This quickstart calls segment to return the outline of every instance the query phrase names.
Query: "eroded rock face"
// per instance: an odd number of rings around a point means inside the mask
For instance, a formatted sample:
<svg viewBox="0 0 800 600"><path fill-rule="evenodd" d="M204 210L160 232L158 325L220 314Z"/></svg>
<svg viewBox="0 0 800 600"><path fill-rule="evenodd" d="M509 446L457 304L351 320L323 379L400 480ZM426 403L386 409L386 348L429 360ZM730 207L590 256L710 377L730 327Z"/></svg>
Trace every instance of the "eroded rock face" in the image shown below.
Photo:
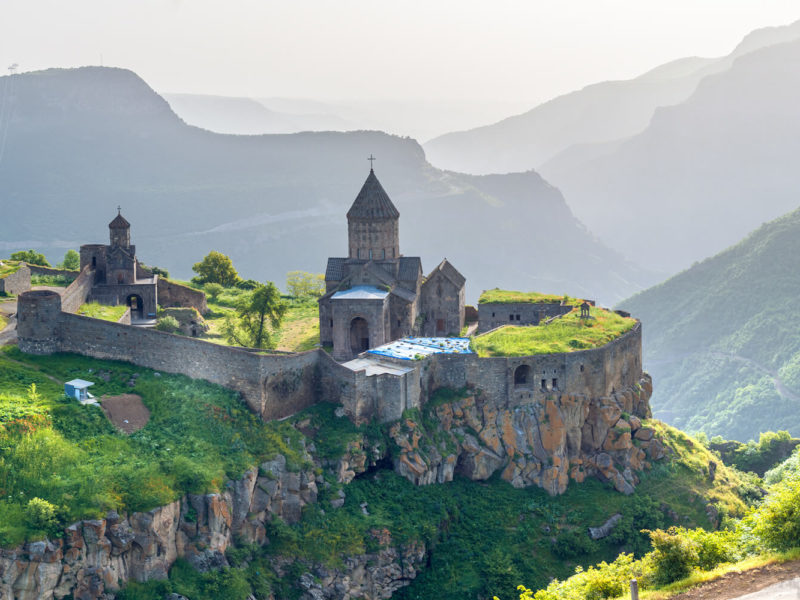
<svg viewBox="0 0 800 600"><path fill-rule="evenodd" d="M93 600L113 597L120 584L132 579L140 582L166 578L169 569L178 557L184 557L200 571L226 566L225 552L235 536L247 543L263 544L266 540L265 523L276 515L291 523L299 520L303 506L316 501L317 489L313 471L289 472L284 456L279 456L246 473L240 480L228 483L223 494L185 495L181 500L151 511L123 516L111 511L105 519L81 521L66 528L63 539L30 543L14 550L0 550L0 600L22 600L59 599L71 594L75 600Z"/></svg>
<svg viewBox="0 0 800 600"><path fill-rule="evenodd" d="M438 425L435 431L424 430L421 424L409 419L398 421L389 431L400 450L394 461L396 471L419 485L451 481L455 471L474 480L484 480L500 469L502 478L516 487L536 485L555 495L565 492L570 478L579 482L591 475L610 480L619 492L630 494L638 481L637 472L646 466L648 460L657 460L665 455L663 447L653 435L653 430L642 426L642 420L650 417L649 399L652 389L650 378L646 374L638 386L596 399L568 395L552 396L543 402L511 407L500 407L472 396L437 406L433 409Z"/></svg>

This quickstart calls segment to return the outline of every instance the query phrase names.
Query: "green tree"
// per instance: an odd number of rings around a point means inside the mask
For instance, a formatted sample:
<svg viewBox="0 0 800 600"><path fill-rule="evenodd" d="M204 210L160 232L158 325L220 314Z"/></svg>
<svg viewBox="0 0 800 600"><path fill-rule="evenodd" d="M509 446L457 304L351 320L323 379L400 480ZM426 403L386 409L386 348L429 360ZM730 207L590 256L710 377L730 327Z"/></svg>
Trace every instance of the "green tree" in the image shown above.
<svg viewBox="0 0 800 600"><path fill-rule="evenodd" d="M50 264L43 254L31 249L27 251L19 251L11 254L11 260L22 261L30 264L50 267Z"/></svg>
<svg viewBox="0 0 800 600"><path fill-rule="evenodd" d="M319 298L325 293L325 283L323 274L314 274L302 271L290 271L287 275L287 279L286 288L289 295L299 298L306 298L310 297Z"/></svg>
<svg viewBox="0 0 800 600"><path fill-rule="evenodd" d="M769 548L782 551L797 547L800 543L800 476L792 475L773 486L764 502L748 519L753 525L753 531L764 543Z"/></svg>
<svg viewBox="0 0 800 600"><path fill-rule="evenodd" d="M275 343L271 330L278 330L287 309L287 303L281 299L280 291L271 281L259 286L252 292L240 300L236 310L237 314L236 318L227 317L222 329L230 343L242 346L257 348L273 348Z"/></svg>
<svg viewBox="0 0 800 600"><path fill-rule="evenodd" d="M212 302L216 302L220 294L224 291L224 287L218 283L206 283L203 288L205 292L209 298Z"/></svg>
<svg viewBox="0 0 800 600"><path fill-rule="evenodd" d="M173 315L167 315L157 320L158 321L155 328L160 331L171 333L177 332L180 326L178 321Z"/></svg>
<svg viewBox="0 0 800 600"><path fill-rule="evenodd" d="M80 256L78 252L73 249L69 249L65 254L63 261L57 265L59 269L60 268L68 270L78 270L80 267Z"/></svg>
<svg viewBox="0 0 800 600"><path fill-rule="evenodd" d="M202 261L193 265L192 270L198 274L192 281L199 284L212 283L217 283L226 287L230 287L236 284L240 278L229 257L217 251L211 251Z"/></svg>

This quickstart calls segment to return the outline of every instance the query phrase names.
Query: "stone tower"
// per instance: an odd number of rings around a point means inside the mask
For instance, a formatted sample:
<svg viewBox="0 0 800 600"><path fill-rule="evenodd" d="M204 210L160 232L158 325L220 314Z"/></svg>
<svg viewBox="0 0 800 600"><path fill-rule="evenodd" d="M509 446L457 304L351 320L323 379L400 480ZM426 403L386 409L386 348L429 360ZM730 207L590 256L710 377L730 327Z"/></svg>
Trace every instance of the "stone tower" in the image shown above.
<svg viewBox="0 0 800 600"><path fill-rule="evenodd" d="M372 168L368 176L353 204L347 214L349 246L349 259L374 260L390 260L399 258L399 213L375 175Z"/></svg>
<svg viewBox="0 0 800 600"><path fill-rule="evenodd" d="M122 217L119 208L118 210L118 215L109 223L110 241L110 245L113 247L130 248L130 224L126 219Z"/></svg>

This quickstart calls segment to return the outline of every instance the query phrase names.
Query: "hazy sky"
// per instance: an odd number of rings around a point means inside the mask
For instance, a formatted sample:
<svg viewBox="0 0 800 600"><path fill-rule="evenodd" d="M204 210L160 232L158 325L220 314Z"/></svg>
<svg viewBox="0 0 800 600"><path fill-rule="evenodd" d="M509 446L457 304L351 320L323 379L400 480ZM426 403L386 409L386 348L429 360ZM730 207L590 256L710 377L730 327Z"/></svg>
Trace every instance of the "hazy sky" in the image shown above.
<svg viewBox="0 0 800 600"><path fill-rule="evenodd" d="M327 0L0 0L0 68L17 61L21 70L100 64L131 68L158 91L253 96L305 97L323 99L465 99L483 101L510 100L534 103L599 80L631 77L673 58L693 55L716 56L728 53L747 32L763 26L787 24L800 18L800 2L788 0Z"/></svg>

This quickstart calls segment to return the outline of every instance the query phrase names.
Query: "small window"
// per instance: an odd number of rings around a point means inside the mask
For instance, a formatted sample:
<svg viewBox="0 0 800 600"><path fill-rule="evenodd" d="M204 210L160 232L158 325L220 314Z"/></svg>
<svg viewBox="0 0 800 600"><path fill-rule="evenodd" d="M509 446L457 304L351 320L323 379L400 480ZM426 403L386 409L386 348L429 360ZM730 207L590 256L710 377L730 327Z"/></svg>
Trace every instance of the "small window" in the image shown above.
<svg viewBox="0 0 800 600"><path fill-rule="evenodd" d="M495 312L492 312L492 317L495 317Z"/></svg>
<svg viewBox="0 0 800 600"><path fill-rule="evenodd" d="M520 321L520 314L517 314L516 317L516 321Z"/></svg>
<svg viewBox="0 0 800 600"><path fill-rule="evenodd" d="M546 379L541 379L541 386L542 390L546 390L547 388L547 383Z"/></svg>
<svg viewBox="0 0 800 600"><path fill-rule="evenodd" d="M333 319L330 319L330 326L332 329L333 325Z"/></svg>
<svg viewBox="0 0 800 600"><path fill-rule="evenodd" d="M386 251L384 248L382 251L382 258L385 259L386 257Z"/></svg>
<svg viewBox="0 0 800 600"><path fill-rule="evenodd" d="M580 366L580 372L584 372L584 366L582 363Z"/></svg>
<svg viewBox="0 0 800 600"><path fill-rule="evenodd" d="M558 382L557 378L553 378L552 381L552 389L554 389L554 390L558 389Z"/></svg>
<svg viewBox="0 0 800 600"><path fill-rule="evenodd" d="M369 258L371 261L373 257L372 250L369 250Z"/></svg>
<svg viewBox="0 0 800 600"><path fill-rule="evenodd" d="M512 314L509 315L509 320L512 321L514 320L514 315Z"/></svg>

